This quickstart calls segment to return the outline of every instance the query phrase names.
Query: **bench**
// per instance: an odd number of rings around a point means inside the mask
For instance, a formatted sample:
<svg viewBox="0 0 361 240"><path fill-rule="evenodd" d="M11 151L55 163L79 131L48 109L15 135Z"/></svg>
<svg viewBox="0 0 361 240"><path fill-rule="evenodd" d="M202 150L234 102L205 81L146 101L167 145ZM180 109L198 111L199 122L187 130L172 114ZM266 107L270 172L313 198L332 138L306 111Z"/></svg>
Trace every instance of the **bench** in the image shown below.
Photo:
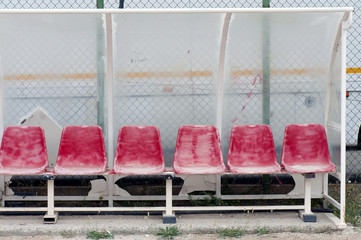
<svg viewBox="0 0 361 240"><path fill-rule="evenodd" d="M213 207L195 208L190 210L241 210L250 209L254 210L275 209L301 209L300 216L305 222L316 222L316 217L311 211L311 179L318 173L334 172L335 168L330 159L326 134L323 126L318 124L294 124L286 126L284 137L281 160L282 171L277 161L271 128L266 125L241 125L232 127L227 165L230 170L226 170L223 160L219 134L216 126L202 125L188 125L179 127L173 163L173 170L165 169L160 133L156 126L124 126L120 128L117 143L113 170L106 169L107 161L102 129L97 126L66 126L62 132L58 156L54 169L47 169L48 163L44 133L41 127L18 126L6 128L3 134L0 155L0 175L28 175L45 174L48 178L48 202L47 213L44 218L44 223L55 223L57 219L54 203L54 177L61 175L158 175L163 175L166 180L166 208L158 207L146 209L148 211L165 211L163 218L163 223L176 223L174 210L182 211L186 208L172 206L172 180L175 175L269 174L286 173L300 173L304 175L305 181L305 189L304 204L300 207L283 206L269 207L265 206L255 207ZM145 209L140 208L102 208L101 211L141 211ZM82 211L81 207L75 211Z"/></svg>

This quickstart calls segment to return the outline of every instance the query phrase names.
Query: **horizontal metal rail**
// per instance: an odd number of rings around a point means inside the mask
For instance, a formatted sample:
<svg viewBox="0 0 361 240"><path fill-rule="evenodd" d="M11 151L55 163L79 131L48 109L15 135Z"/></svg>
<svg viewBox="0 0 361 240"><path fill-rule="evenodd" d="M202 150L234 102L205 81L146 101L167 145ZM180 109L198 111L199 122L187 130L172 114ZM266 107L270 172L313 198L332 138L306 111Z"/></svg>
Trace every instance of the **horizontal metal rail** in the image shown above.
<svg viewBox="0 0 361 240"><path fill-rule="evenodd" d="M48 209L45 207L0 207L0 212L46 212Z"/></svg>
<svg viewBox="0 0 361 240"><path fill-rule="evenodd" d="M335 199L330 196L326 194L323 194L323 196L325 199L326 200L335 207L339 209L340 211L341 207L341 204L335 200Z"/></svg>
<svg viewBox="0 0 361 240"><path fill-rule="evenodd" d="M280 200L297 199L303 199L303 194L294 195L280 194L260 194L258 195L221 195L219 198L223 200L255 200L253 199L262 200L271 200L276 199ZM140 196L135 195L131 196L113 196L114 201L164 201L166 197L165 195L154 195ZM91 201L100 201L99 196L55 196L55 201ZM47 196L3 196L5 201L47 201ZM209 195L202 195L182 196L178 196L176 195L171 198L176 201L187 200L200 200L204 199L209 198ZM312 194L312 198L321 198L324 196L321 194ZM101 196L102 201L108 200L108 196Z"/></svg>
<svg viewBox="0 0 361 240"><path fill-rule="evenodd" d="M192 206L172 207L173 211L181 212L188 211L250 211L273 210L299 210L304 209L304 205L276 205L274 206L203 206L205 207L199 206L194 207ZM163 212L167 209L164 207L55 207L54 210L56 212ZM21 207L7 208L1 207L0 212L47 212L47 207L41 207L37 208L31 207L27 208L25 207Z"/></svg>
<svg viewBox="0 0 361 240"><path fill-rule="evenodd" d="M0 14L100 14L115 14L119 13L126 14L181 14L204 13L297 13L324 12L345 12L349 13L354 11L354 7L344 7L342 8L337 8L217 8L209 9L211 8L187 9L173 9L175 8L169 9L1 9Z"/></svg>

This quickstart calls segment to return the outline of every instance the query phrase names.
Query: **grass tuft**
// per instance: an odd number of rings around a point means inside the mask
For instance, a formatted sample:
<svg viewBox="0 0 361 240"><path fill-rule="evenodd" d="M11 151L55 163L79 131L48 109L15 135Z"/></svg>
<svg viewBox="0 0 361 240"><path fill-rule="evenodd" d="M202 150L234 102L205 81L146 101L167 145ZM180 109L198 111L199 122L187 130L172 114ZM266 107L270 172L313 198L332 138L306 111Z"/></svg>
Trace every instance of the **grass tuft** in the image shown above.
<svg viewBox="0 0 361 240"><path fill-rule="evenodd" d="M75 235L75 232L71 231L68 231L64 230L66 231L61 231L60 234L62 237L67 238L71 238L75 237L76 233Z"/></svg>
<svg viewBox="0 0 361 240"><path fill-rule="evenodd" d="M262 235L267 234L271 232L270 228L266 227L262 227L264 228L260 228L256 229L256 233L259 235Z"/></svg>
<svg viewBox="0 0 361 240"><path fill-rule="evenodd" d="M155 234L155 235L160 236L161 239L166 239L170 240L174 239L175 236L181 235L181 233L178 228L178 227L174 225L175 226L167 227L164 229L159 229Z"/></svg>
<svg viewBox="0 0 361 240"><path fill-rule="evenodd" d="M361 184L347 184L346 187L346 211L345 215L346 221L357 227L361 227ZM341 200L339 199L340 193L340 188L339 184L334 184L329 187L330 196L334 198L335 200L339 202ZM340 212L336 211L333 213L338 217L339 217L339 213ZM336 210L334 207L330 207L335 210Z"/></svg>
<svg viewBox="0 0 361 240"><path fill-rule="evenodd" d="M107 230L103 231L105 232L93 231L87 233L87 238L92 239L98 240L101 239L112 239L115 237Z"/></svg>
<svg viewBox="0 0 361 240"><path fill-rule="evenodd" d="M235 228L231 227L233 228L228 229L230 228L227 228L218 230L218 232L221 238L231 237L235 238L239 238L245 235L245 231L243 229Z"/></svg>

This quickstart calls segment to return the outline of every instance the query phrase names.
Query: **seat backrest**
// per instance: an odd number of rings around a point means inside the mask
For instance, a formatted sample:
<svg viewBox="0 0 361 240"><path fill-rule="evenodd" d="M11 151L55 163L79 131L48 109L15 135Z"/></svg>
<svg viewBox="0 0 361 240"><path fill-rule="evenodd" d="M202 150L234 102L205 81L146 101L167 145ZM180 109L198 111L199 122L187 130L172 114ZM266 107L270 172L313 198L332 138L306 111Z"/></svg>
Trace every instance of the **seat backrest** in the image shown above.
<svg viewBox="0 0 361 240"><path fill-rule="evenodd" d="M281 164L286 170L293 172L330 172L334 171L335 167L331 162L328 146L327 138L325 130L323 126L319 124L293 124L286 126L285 131L282 151ZM302 166L304 166L304 171L302 171ZM291 168L292 166L296 166L296 168Z"/></svg>
<svg viewBox="0 0 361 240"><path fill-rule="evenodd" d="M48 159L44 132L42 128L38 126L10 126L5 129L2 137L0 166L2 174L20 175L27 174L39 174L45 171L48 166Z"/></svg>
<svg viewBox="0 0 361 240"><path fill-rule="evenodd" d="M155 126L124 126L119 129L114 165L114 173L119 174L131 174L142 175L163 173L165 167L161 142L159 129Z"/></svg>
<svg viewBox="0 0 361 240"><path fill-rule="evenodd" d="M66 126L62 132L57 160L54 170L55 174L69 174L73 175L78 174L99 174L104 172L107 164L103 133L101 128L97 126Z"/></svg>
<svg viewBox="0 0 361 240"><path fill-rule="evenodd" d="M222 155L219 134L217 129L215 126L203 125L180 126L178 133L174 158L173 165L175 172L179 174L215 174L224 172L225 168Z"/></svg>
<svg viewBox="0 0 361 240"><path fill-rule="evenodd" d="M233 127L231 132L230 143L227 161L227 165L232 172L239 172L234 168L243 168L252 167L254 171L261 172L270 172L268 171L277 172L281 170L278 164L276 155L273 137L271 129L268 125L238 125Z"/></svg>

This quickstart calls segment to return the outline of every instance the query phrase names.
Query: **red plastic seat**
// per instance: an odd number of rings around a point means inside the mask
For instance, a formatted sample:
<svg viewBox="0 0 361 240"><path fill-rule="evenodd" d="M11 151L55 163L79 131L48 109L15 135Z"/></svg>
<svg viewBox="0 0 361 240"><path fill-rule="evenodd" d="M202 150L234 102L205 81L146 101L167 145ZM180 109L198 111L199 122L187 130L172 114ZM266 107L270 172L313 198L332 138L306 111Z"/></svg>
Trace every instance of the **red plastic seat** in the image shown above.
<svg viewBox="0 0 361 240"><path fill-rule="evenodd" d="M58 155L56 164L54 168L54 173L58 175L94 175L104 173L107 163L107 162L102 129L97 126L66 126L62 132Z"/></svg>
<svg viewBox="0 0 361 240"><path fill-rule="evenodd" d="M0 152L0 175L31 175L43 173L48 166L48 159L44 132L42 128L37 126L11 126L6 128L3 134L2 142Z"/></svg>
<svg viewBox="0 0 361 240"><path fill-rule="evenodd" d="M225 170L221 149L219 134L217 128L213 126L195 125L189 126L182 126L179 128L173 164L174 170L176 174L214 174L223 173Z"/></svg>
<svg viewBox="0 0 361 240"><path fill-rule="evenodd" d="M118 136L116 151L114 166L113 170L115 174L138 175L158 174L163 173L165 167L161 142L160 133L158 128L154 126L124 126L120 128Z"/></svg>
<svg viewBox="0 0 361 240"><path fill-rule="evenodd" d="M276 173L280 171L280 166L277 162L273 137L270 126L265 125L239 125L232 128L230 143L227 161L227 166L231 172L239 174L257 174Z"/></svg>
<svg viewBox="0 0 361 240"><path fill-rule="evenodd" d="M335 169L335 165L331 162L328 147L326 134L323 126L319 124L295 124L286 126L283 145L281 161L281 165L286 171L294 173L310 173L333 172Z"/></svg>

